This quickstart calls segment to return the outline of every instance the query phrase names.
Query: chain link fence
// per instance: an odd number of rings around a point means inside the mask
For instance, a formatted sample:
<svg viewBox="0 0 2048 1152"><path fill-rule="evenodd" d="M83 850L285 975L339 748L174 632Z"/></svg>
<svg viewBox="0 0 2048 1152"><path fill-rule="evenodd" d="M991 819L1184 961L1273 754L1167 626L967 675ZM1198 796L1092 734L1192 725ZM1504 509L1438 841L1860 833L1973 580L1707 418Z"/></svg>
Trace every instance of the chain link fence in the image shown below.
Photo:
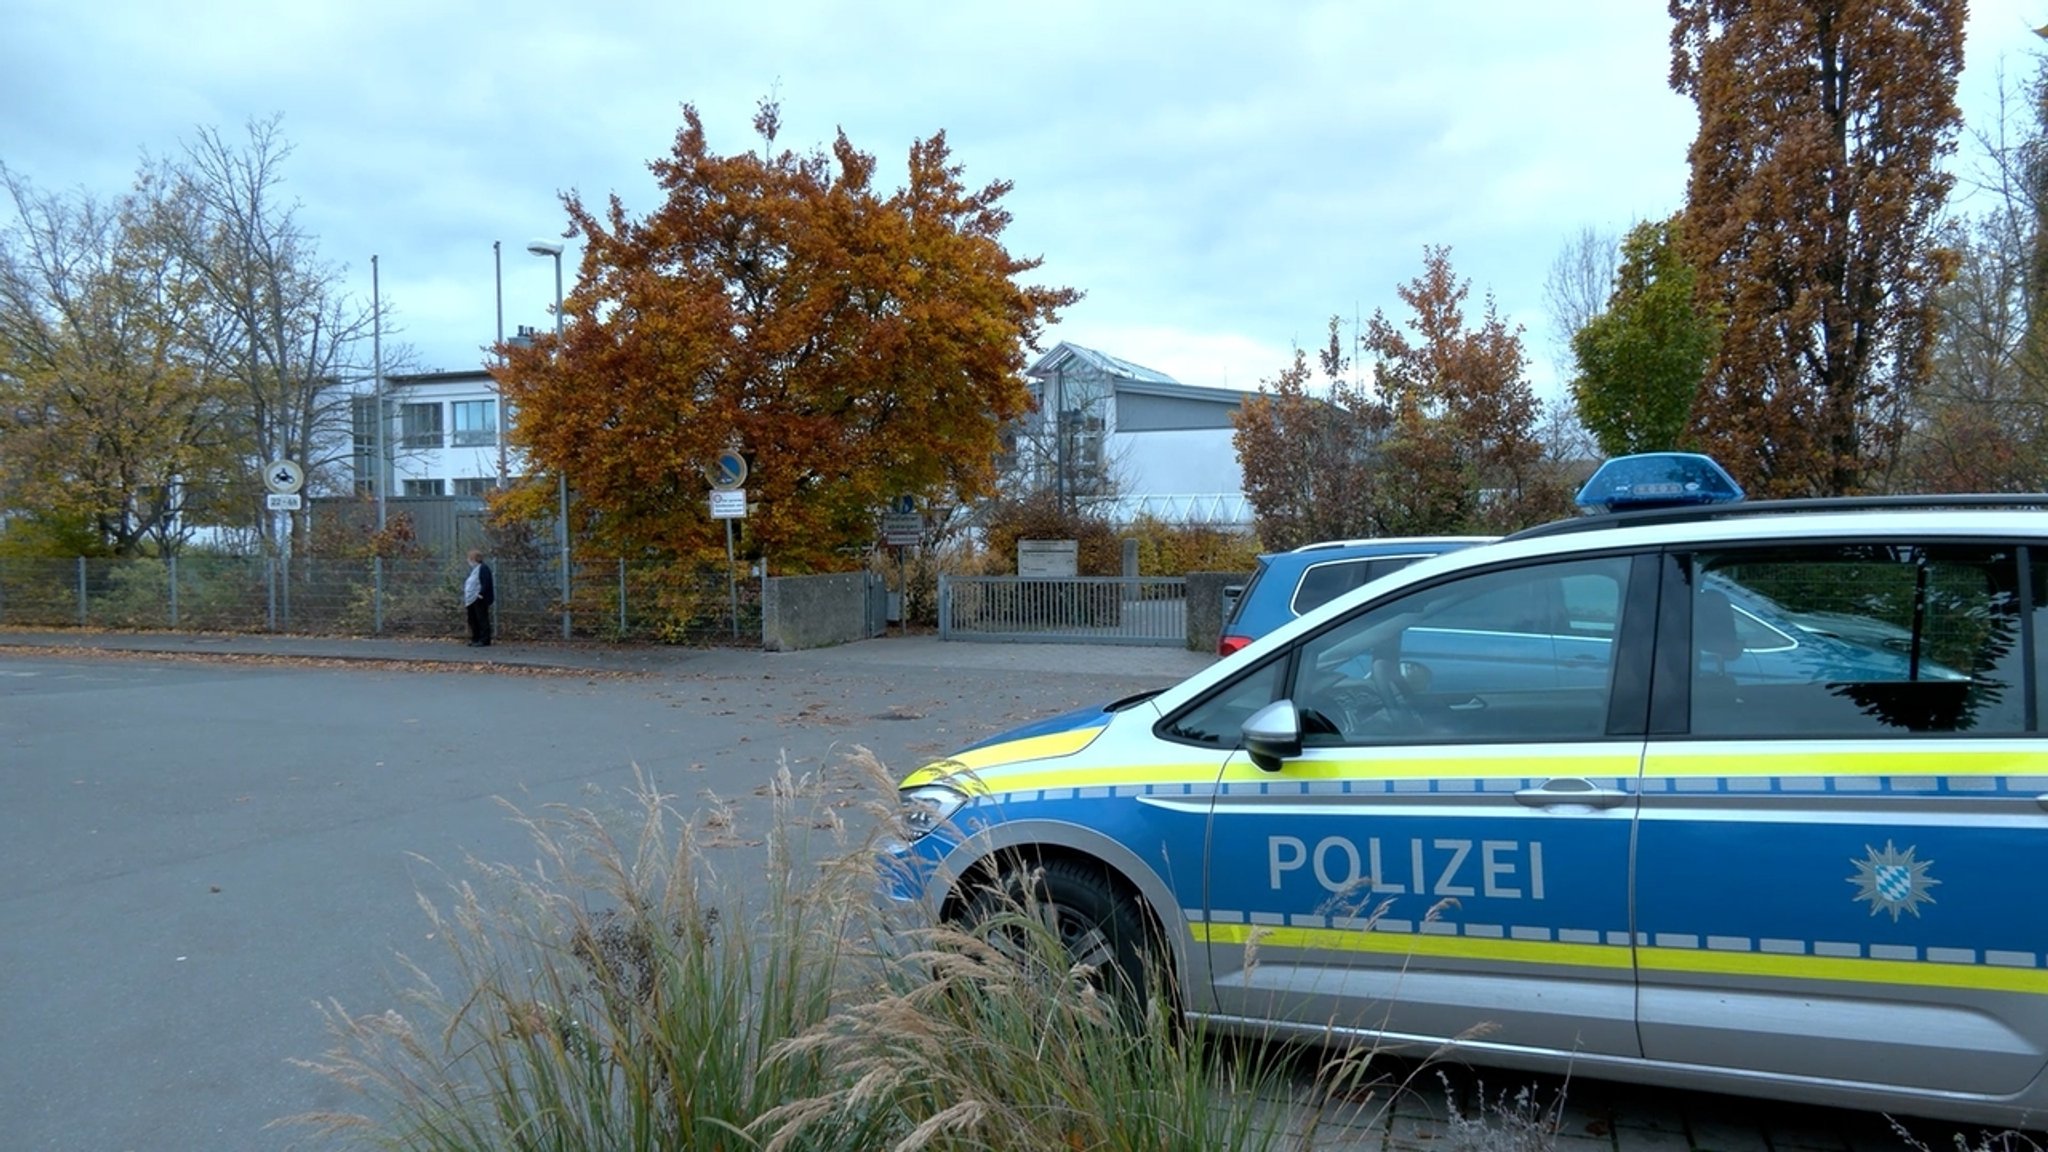
<svg viewBox="0 0 2048 1152"><path fill-rule="evenodd" d="M466 636L461 593L468 563L437 559L348 559L190 556L164 559L0 559L0 626L446 637ZM506 639L579 638L677 643L761 643L761 579L717 569L689 573L621 560L585 560L574 565L565 604L559 563L551 559L492 562L496 593L494 634Z"/></svg>

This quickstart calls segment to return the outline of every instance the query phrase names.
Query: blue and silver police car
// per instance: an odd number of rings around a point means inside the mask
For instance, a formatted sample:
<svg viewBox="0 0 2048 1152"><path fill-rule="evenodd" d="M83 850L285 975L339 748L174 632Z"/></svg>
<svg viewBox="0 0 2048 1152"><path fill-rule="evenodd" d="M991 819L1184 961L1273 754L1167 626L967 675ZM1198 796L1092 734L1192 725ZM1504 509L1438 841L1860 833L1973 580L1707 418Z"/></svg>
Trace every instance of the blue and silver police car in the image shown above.
<svg viewBox="0 0 2048 1152"><path fill-rule="evenodd" d="M1168 690L1036 724L922 769L902 784L909 836L891 850L894 896L968 918L992 890L1033 885L1077 958L1130 978L1169 980L1182 1010L1221 1029L1446 1050L1471 1062L2032 1127L2048 1119L2048 919L2034 889L2048 874L2048 512L2007 496L1753 503L1701 456L1610 461L1581 496L1611 511L1421 561L1333 601Z"/></svg>

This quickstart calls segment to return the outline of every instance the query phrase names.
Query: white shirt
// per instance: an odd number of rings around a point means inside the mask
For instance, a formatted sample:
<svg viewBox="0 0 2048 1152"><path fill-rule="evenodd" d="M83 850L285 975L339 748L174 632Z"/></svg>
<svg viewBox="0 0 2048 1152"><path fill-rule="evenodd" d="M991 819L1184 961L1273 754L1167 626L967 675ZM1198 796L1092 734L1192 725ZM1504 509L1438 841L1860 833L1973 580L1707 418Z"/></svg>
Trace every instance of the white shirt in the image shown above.
<svg viewBox="0 0 2048 1152"><path fill-rule="evenodd" d="M463 590L463 603L465 607L477 601L481 595L481 584L480 571L482 566L480 563L472 566L466 579Z"/></svg>

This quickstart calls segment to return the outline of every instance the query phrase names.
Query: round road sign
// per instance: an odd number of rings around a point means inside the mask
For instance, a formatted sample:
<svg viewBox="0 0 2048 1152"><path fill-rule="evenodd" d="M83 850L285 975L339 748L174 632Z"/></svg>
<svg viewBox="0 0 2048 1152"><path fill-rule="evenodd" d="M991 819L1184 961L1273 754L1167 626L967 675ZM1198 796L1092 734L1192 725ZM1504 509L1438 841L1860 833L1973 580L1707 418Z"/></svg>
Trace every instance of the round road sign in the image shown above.
<svg viewBox="0 0 2048 1152"><path fill-rule="evenodd" d="M290 460L276 460L265 466L263 478L266 487L270 492L283 495L299 493L304 483L304 472L299 464Z"/></svg>
<svg viewBox="0 0 2048 1152"><path fill-rule="evenodd" d="M711 482L715 488L722 490L733 490L743 487L748 477L749 469L745 456L738 449L726 449L719 454L711 471Z"/></svg>

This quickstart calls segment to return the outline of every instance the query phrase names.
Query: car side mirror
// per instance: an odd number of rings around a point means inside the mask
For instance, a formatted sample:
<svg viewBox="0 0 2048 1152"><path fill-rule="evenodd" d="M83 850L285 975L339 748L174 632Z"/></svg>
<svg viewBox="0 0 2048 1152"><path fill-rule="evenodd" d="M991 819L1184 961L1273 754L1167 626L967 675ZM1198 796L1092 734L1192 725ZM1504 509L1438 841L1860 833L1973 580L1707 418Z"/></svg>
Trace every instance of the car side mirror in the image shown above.
<svg viewBox="0 0 2048 1152"><path fill-rule="evenodd" d="M1285 760L1298 757L1302 750L1300 714L1291 700L1279 700L1262 707L1245 721L1241 729L1242 745L1259 768L1266 771L1278 771Z"/></svg>

